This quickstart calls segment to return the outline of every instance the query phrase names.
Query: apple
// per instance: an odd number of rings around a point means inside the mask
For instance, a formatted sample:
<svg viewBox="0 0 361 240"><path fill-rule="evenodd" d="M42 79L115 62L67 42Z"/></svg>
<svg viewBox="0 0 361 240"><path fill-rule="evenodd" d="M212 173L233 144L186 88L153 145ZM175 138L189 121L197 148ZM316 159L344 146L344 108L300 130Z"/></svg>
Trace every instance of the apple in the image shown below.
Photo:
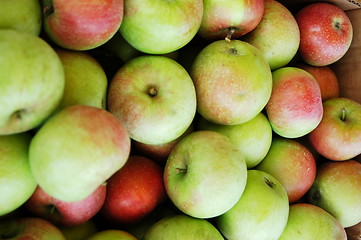
<svg viewBox="0 0 361 240"><path fill-rule="evenodd" d="M83 223L76 225L72 226L68 226L60 225L57 226L63 234L66 240L82 240L87 239L98 232L99 231L97 223L94 219L95 218L91 218L91 219Z"/></svg>
<svg viewBox="0 0 361 240"><path fill-rule="evenodd" d="M317 82L311 74L304 70L296 67L282 67L272 72L273 82L272 94L265 108L267 115L272 127L273 131L279 135L286 138L298 138L306 135L316 128L322 119L323 113L323 109L320 88Z"/></svg>
<svg viewBox="0 0 361 240"><path fill-rule="evenodd" d="M37 185L30 169L28 155L28 151L31 139L31 134L27 133L23 133L1 136L0 137L0 193L0 216L6 215L17 209L31 197Z"/></svg>
<svg viewBox="0 0 361 240"><path fill-rule="evenodd" d="M323 104L324 113L321 121L317 127L307 135L311 144L317 152L326 158L331 160L340 161L351 159L361 154L361 104L349 98L338 97L327 100Z"/></svg>
<svg viewBox="0 0 361 240"><path fill-rule="evenodd" d="M165 186L168 196L172 202L179 210L188 215L197 218L212 218L221 215L230 209L237 203L243 192L246 184L247 176L247 168L245 160L242 154L226 135L213 131L205 130L199 130L191 133L184 137L175 147L168 158L164 170L164 180Z"/></svg>
<svg viewBox="0 0 361 240"><path fill-rule="evenodd" d="M264 0L246 1L247 0L235 1L207 0L203 1L204 7L202 21L198 32L201 37L210 40L218 40L227 38L229 39L233 38L235 39L253 30L258 25L262 18L264 13Z"/></svg>
<svg viewBox="0 0 361 240"><path fill-rule="evenodd" d="M0 13L0 29L8 28L35 35L35 36L39 36L42 28L42 11L41 6L39 1L19 0L14 0L10 1L6 0L0 0L0 6L1 4Z"/></svg>
<svg viewBox="0 0 361 240"><path fill-rule="evenodd" d="M132 59L122 66L117 72L111 80L107 95L108 101L108 108L110 112L120 119L126 128L131 138L136 141L147 144L163 144L174 140L182 135L191 124L196 112L196 94L192 79L184 68L174 60L163 56L146 55Z"/></svg>
<svg viewBox="0 0 361 240"><path fill-rule="evenodd" d="M27 217L20 217L0 222L0 239L13 240L35 239L38 240L66 240L59 228L54 225L50 222L46 220L41 218Z"/></svg>
<svg viewBox="0 0 361 240"><path fill-rule="evenodd" d="M317 239L340 240L347 240L346 234L344 229L338 221L331 215L323 209L311 204L303 203L296 203L291 205L290 204L288 221L284 230L282 234L278 240L304 240Z"/></svg>
<svg viewBox="0 0 361 240"><path fill-rule="evenodd" d="M244 123L239 124L231 125L216 124L208 121L201 117L199 119L197 123L197 128L201 130L211 130L219 132L229 137L233 143L237 146L240 152L244 155L248 170L254 167L263 160L270 148L272 140L272 135L273 135L271 126L267 118L264 113L260 112L257 116L250 120Z"/></svg>
<svg viewBox="0 0 361 240"><path fill-rule="evenodd" d="M73 105L63 109L46 121L33 137L30 144L29 155L30 166L35 179L41 188L52 197L62 201L79 201L86 198L102 184L113 174L124 165L128 158L130 151L130 140L127 132L124 126L114 115L103 109L91 106L83 105Z"/></svg>
<svg viewBox="0 0 361 240"><path fill-rule="evenodd" d="M86 239L89 240L138 240L133 235L123 230L117 229L107 229L98 232Z"/></svg>
<svg viewBox="0 0 361 240"><path fill-rule="evenodd" d="M302 59L307 63L314 66L325 66L334 63L344 56L351 44L353 36L353 29L351 21L343 10L339 7L331 3L319 2L306 5L295 14L295 18L299 26L300 32L300 38L299 53Z"/></svg>
<svg viewBox="0 0 361 240"><path fill-rule="evenodd" d="M43 12L43 27L46 34L53 42L62 47L73 50L89 50L100 46L109 40L118 30L121 24L123 17L123 0L108 0L104 1L96 0L42 0Z"/></svg>
<svg viewBox="0 0 361 240"><path fill-rule="evenodd" d="M239 40L233 40L229 42L225 40L217 40L207 45L197 56L192 65L191 74L196 89L197 99L197 109L199 114L207 120L214 123L227 125L240 124L250 120L263 110L270 97L272 89L272 78L271 71L267 62L259 50L250 44Z"/></svg>
<svg viewBox="0 0 361 240"><path fill-rule="evenodd" d="M263 171L251 169L253 170L248 170L247 176L247 183L243 194L235 206L220 216L216 217L217 227L222 234L228 239L266 240L277 240L281 235L286 225L289 212L289 203L287 194L281 183L271 175Z"/></svg>
<svg viewBox="0 0 361 240"><path fill-rule="evenodd" d="M274 0L264 0L264 14L260 22L257 27L247 34L241 37L241 40L248 42L260 50L260 51L267 60L272 70L274 70L285 66L294 58L297 53L300 41L300 31L294 15L282 4L278 1Z"/></svg>
<svg viewBox="0 0 361 240"><path fill-rule="evenodd" d="M123 167L111 176L107 181L107 193L105 201L101 211L102 215L110 222L119 225L133 225L140 221L151 212L159 205L164 202L167 198L163 181L163 168L155 162L150 159L143 156L131 155Z"/></svg>
<svg viewBox="0 0 361 240"><path fill-rule="evenodd" d="M105 200L106 194L106 184L101 185L93 192L87 197L79 201L67 202L59 200L47 194L39 185L36 189L30 198L25 202L24 206L29 212L38 217L44 218L49 221L58 226L74 226L82 224L86 222L96 215L102 207Z"/></svg>
<svg viewBox="0 0 361 240"><path fill-rule="evenodd" d="M62 63L54 50L49 44L39 37L26 33L11 29L0 29L0 65L2 66L0 72L0 100L1 104L0 121L0 135L14 134L24 132L34 128L41 124L55 109L59 103L62 97L65 83L65 78Z"/></svg>
<svg viewBox="0 0 361 240"><path fill-rule="evenodd" d="M319 166L318 169L315 181L307 194L307 201L324 209L336 218L344 228L350 227L360 222L361 218L360 211L361 213L361 163L354 160L349 160L340 162L328 161Z"/></svg>
<svg viewBox="0 0 361 240"><path fill-rule="evenodd" d="M193 37L197 34L199 28L202 20L203 10L203 0L166 1L144 0L124 0L124 11L123 20L119 30L124 39L133 47L137 50L149 54L163 54L175 51L181 48L191 41Z"/></svg>
<svg viewBox="0 0 361 240"><path fill-rule="evenodd" d="M190 239L195 239L220 240L224 239L221 234L214 225L213 225L208 221L204 219L200 219L194 218L184 214L179 214L172 216L163 218L152 225L147 231L143 239L141 240L167 240Z"/></svg>
<svg viewBox="0 0 361 240"><path fill-rule="evenodd" d="M315 79L318 83L320 87L321 95L321 97L323 101L327 100L331 98L338 97L340 96L340 91L339 86L338 79L333 69L329 66L313 66L305 63L301 63L296 66L310 73Z"/></svg>
<svg viewBox="0 0 361 240"><path fill-rule="evenodd" d="M270 149L265 157L255 168L256 169L266 172L276 178L280 182L287 192L289 202L294 203L300 200L305 195L312 185L316 176L316 172L317 168L315 159L311 151L307 147L296 140L274 136Z"/></svg>

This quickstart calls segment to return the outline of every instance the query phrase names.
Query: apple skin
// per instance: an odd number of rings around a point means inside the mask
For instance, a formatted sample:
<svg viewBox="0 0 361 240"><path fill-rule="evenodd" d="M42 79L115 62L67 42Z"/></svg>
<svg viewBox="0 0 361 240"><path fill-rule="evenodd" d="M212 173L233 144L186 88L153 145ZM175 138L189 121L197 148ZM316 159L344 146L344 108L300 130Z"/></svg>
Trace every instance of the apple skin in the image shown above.
<svg viewBox="0 0 361 240"><path fill-rule="evenodd" d="M295 14L295 18L299 26L300 32L300 38L299 53L302 59L307 63L314 66L324 66L329 65L339 60L348 50L351 44L353 36L353 29L351 21L343 10L334 4L330 3L312 3L302 8Z"/></svg>
<svg viewBox="0 0 361 240"><path fill-rule="evenodd" d="M255 29L254 29L249 33L241 37L242 40L247 42L258 48L267 60L272 70L274 70L285 66L294 58L297 53L300 41L300 31L294 15L282 4L278 1L274 0L264 0L264 14L260 22Z"/></svg>
<svg viewBox="0 0 361 240"><path fill-rule="evenodd" d="M303 203L296 203L291 205L290 204L288 221L284 230L282 234L278 240L304 240L317 239L340 240L347 240L346 233L344 229L340 223L331 215L323 209L311 204Z"/></svg>
<svg viewBox="0 0 361 240"><path fill-rule="evenodd" d="M353 160L338 162L328 161L319 166L315 180L307 195L307 202L321 207L335 217L342 225L345 228L355 225L361 221L361 191L360 193L361 185L361 163Z"/></svg>
<svg viewBox="0 0 361 240"><path fill-rule="evenodd" d="M264 13L264 0L246 1L247 0L234 1L210 0L202 1L204 6L202 22L198 34L203 38L210 40L217 40L224 39L227 37L234 39L238 38L253 30L258 25L262 18ZM227 35L231 34L231 36Z"/></svg>
<svg viewBox="0 0 361 240"><path fill-rule="evenodd" d="M168 158L164 170L164 182L168 196L175 206L181 211L190 216L198 218L210 218L218 216L227 211L237 203L243 192L246 184L247 176L247 168L245 160L242 154L231 141L228 137L218 132L205 130L199 130L191 133L183 138L175 147Z"/></svg>
<svg viewBox="0 0 361 240"><path fill-rule="evenodd" d="M289 139L280 137L274 137L270 148L265 158L254 168L266 172L276 178L284 187L287 193L289 202L294 203L301 199L305 195L312 185L316 176L316 172L317 168L315 159L309 149L299 142L293 139Z"/></svg>
<svg viewBox="0 0 361 240"><path fill-rule="evenodd" d="M224 239L221 234L214 225L205 219L200 219L191 217L187 215L181 214L163 218L155 223L149 228L145 234L144 238L141 240L174 240L181 239L185 240L196 239L219 240L223 240Z"/></svg>
<svg viewBox="0 0 361 240"><path fill-rule="evenodd" d="M27 210L36 216L43 218L49 221L58 226L74 226L82 224L89 220L97 214L102 207L105 200L106 194L106 185L102 183L96 190L83 200L71 202L67 202L59 200L47 194L39 185L36 189L32 195L27 201L24 206Z"/></svg>
<svg viewBox="0 0 361 240"><path fill-rule="evenodd" d="M51 40L61 47L73 50L88 50L93 49L107 42L118 30L121 24L123 17L123 0L108 0L104 1L96 0L42 0L43 10L43 21L44 31Z"/></svg>
<svg viewBox="0 0 361 240"><path fill-rule="evenodd" d="M35 239L38 240L66 240L64 236L57 226L46 220L41 218L29 217L20 217L12 219L1 221L0 224L0 239L13 240Z"/></svg>
<svg viewBox="0 0 361 240"><path fill-rule="evenodd" d="M196 89L197 97L197 109L199 114L207 120L214 123L227 125L240 124L250 120L263 110L270 97L272 89L272 75L268 63L261 53L255 47L248 43L238 40L233 40L229 42L225 40L217 40L207 45L197 56L192 65L191 74Z"/></svg>
<svg viewBox="0 0 361 240"><path fill-rule="evenodd" d="M108 221L117 225L133 225L141 220L149 214L160 204L164 202L167 198L163 180L163 168L155 162L148 158L141 156L131 155L124 166L111 176L107 181L107 195L101 211L102 214Z"/></svg>
<svg viewBox="0 0 361 240"><path fill-rule="evenodd" d="M203 0L166 1L144 0L124 0L124 11L123 20L119 30L125 40L136 49L147 54L163 54L175 51L181 48L191 41L194 36L196 35L202 21L203 7Z"/></svg>
<svg viewBox="0 0 361 240"><path fill-rule="evenodd" d="M222 234L228 239L266 240L277 240L283 232L287 222L289 210L289 203L287 194L284 188L278 180L268 173L253 169L248 171L247 183L244 192L236 205L229 210L227 212L216 218L217 227Z"/></svg>
<svg viewBox="0 0 361 240"><path fill-rule="evenodd" d="M124 165L128 158L130 151L130 139L126 130L122 123L113 115L104 109L85 105L74 105L65 108L50 118L35 134L30 144L29 155L30 167L35 178L40 187L51 196L62 201L79 201L87 197L109 178L113 174Z"/></svg>
<svg viewBox="0 0 361 240"><path fill-rule="evenodd" d="M308 134L308 139L315 150L320 154L329 160L340 161L351 159L361 154L361 104L351 99L339 97L340 98L333 98L328 100L323 103L324 113L321 121L317 127L313 131Z"/></svg>
<svg viewBox="0 0 361 240"><path fill-rule="evenodd" d="M9 0L1 0L0 3L1 6L0 11L0 29L11 28L23 32L35 35L35 36L39 36L42 26L42 11L41 6L39 1L19 0L7 1Z"/></svg>
<svg viewBox="0 0 361 240"><path fill-rule="evenodd" d="M36 36L11 29L0 29L0 63L1 67L0 76L0 100L1 104L0 121L0 135L6 135L24 132L34 128L41 124L55 109L59 103L62 97L65 83L65 79L63 67L59 58L51 46L42 39Z"/></svg>
<svg viewBox="0 0 361 240"><path fill-rule="evenodd" d="M162 56L147 55L135 58L129 61L120 68L111 80L107 95L109 111L119 118L126 128L131 138L136 141L147 144L163 144L174 140L182 135L191 124L196 112L196 93L193 82L187 71L179 64L175 60Z"/></svg>
<svg viewBox="0 0 361 240"><path fill-rule="evenodd" d="M108 229L100 231L88 238L86 239L89 240L138 240L134 236L127 232L123 230L117 229Z"/></svg>
<svg viewBox="0 0 361 240"><path fill-rule="evenodd" d="M63 234L66 240L83 240L88 238L99 231L97 222L94 219L96 218L92 218L84 223L73 226L67 226L59 225L57 226Z"/></svg>
<svg viewBox="0 0 361 240"><path fill-rule="evenodd" d="M311 74L304 70L296 67L283 67L272 72L273 80L273 87L271 96L265 108L267 115L272 127L273 131L279 135L286 138L296 138L304 136L314 130L321 121L323 114L323 109L320 88L317 82Z"/></svg>
<svg viewBox="0 0 361 240"><path fill-rule="evenodd" d="M199 119L197 123L197 129L202 130L211 130L219 132L229 137L233 143L237 146L240 152L242 152L245 158L248 170L254 167L262 161L268 152L271 145L273 134L271 126L267 118L264 113L260 112L257 116L250 120L244 123L240 124L232 125L228 125L216 124L208 121L201 117Z"/></svg>
<svg viewBox="0 0 361 240"><path fill-rule="evenodd" d="M37 184L30 169L28 156L28 152L31 139L31 134L27 133L13 134L4 136L0 136L0 163L1 161L0 170L0 193L1 191L0 199L0 216L5 215L17 209L28 200L35 190Z"/></svg>

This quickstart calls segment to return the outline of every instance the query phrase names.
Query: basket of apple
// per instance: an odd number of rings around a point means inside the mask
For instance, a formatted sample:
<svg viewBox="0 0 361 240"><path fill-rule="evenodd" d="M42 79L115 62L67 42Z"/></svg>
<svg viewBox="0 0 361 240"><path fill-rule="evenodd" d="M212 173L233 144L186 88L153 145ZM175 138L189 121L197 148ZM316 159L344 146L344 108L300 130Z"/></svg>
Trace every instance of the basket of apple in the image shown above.
<svg viewBox="0 0 361 240"><path fill-rule="evenodd" d="M0 0L0 239L69 240L180 240L242 240L359 240L361 236L361 101L360 41L361 3L357 1L337 0L330 1L242 0L184 0L180 1L130 0L88 1L84 0Z"/></svg>

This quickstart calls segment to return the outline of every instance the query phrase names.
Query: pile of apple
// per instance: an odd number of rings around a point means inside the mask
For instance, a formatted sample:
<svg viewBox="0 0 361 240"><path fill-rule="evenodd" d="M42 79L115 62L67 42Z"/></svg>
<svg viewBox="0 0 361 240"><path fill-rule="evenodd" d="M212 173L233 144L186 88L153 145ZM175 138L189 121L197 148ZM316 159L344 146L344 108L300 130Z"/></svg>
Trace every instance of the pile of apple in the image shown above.
<svg viewBox="0 0 361 240"><path fill-rule="evenodd" d="M266 240L332 240L361 239L361 104L351 99L340 96L338 80L331 67L349 51L353 36L352 24L343 10L334 4L322 2L307 3L295 12L276 0L184 0L180 1L130 0L11 0L0 0L0 239L102 240L116 239L133 240L191 239Z"/></svg>

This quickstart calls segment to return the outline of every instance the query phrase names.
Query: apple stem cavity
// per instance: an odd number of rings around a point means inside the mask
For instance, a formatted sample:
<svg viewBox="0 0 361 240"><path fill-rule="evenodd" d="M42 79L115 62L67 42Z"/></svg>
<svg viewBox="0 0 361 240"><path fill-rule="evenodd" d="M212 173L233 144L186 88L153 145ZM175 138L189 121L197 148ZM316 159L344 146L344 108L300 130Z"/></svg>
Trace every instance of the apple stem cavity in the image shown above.
<svg viewBox="0 0 361 240"><path fill-rule="evenodd" d="M187 168L183 168L177 167L176 170L177 173L186 173L187 172Z"/></svg>
<svg viewBox="0 0 361 240"><path fill-rule="evenodd" d="M54 13L54 9L52 0L43 0L43 13L44 17L46 17Z"/></svg>
<svg viewBox="0 0 361 240"><path fill-rule="evenodd" d="M267 178L265 176L264 178L265 182L270 188L274 188L275 185L274 182L273 182Z"/></svg>
<svg viewBox="0 0 361 240"><path fill-rule="evenodd" d="M150 97L155 97L157 94L157 89L155 87L151 87L148 89L148 93Z"/></svg>
<svg viewBox="0 0 361 240"><path fill-rule="evenodd" d="M226 41L229 42L231 41L232 37L236 30L236 28L235 27L231 27L229 28L228 29L227 36L225 38Z"/></svg>
<svg viewBox="0 0 361 240"><path fill-rule="evenodd" d="M12 113L11 118L14 119L21 120L23 116L26 111L25 109L19 109Z"/></svg>
<svg viewBox="0 0 361 240"><path fill-rule="evenodd" d="M346 109L345 108L341 108L341 118L339 118L343 121L347 120L346 119Z"/></svg>

